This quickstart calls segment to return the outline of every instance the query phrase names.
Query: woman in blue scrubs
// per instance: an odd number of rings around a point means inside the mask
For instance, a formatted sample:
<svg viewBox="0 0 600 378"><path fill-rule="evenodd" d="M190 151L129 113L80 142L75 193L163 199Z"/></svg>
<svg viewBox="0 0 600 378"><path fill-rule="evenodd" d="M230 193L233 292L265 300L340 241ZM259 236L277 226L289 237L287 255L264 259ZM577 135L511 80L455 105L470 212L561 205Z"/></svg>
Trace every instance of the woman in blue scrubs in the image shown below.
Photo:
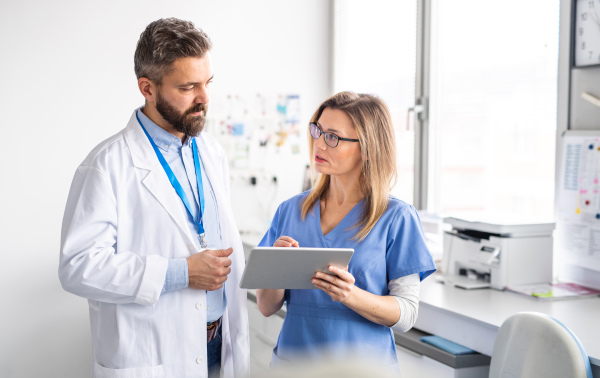
<svg viewBox="0 0 600 378"><path fill-rule="evenodd" d="M313 188L282 203L275 214L270 228L259 246L353 248L355 252L346 270L330 266L330 271L338 276L317 272L312 280L315 290L287 290L257 289L258 307L264 316L271 316L287 302L287 312L272 359L272 365L304 358L350 359L359 356L381 365L398 366L392 327L404 331L409 330L417 319L419 283L437 269L425 243L421 224L415 209L410 205L389 195L396 178L395 138L389 110L383 101L371 95L341 92L326 100L313 115L309 128L309 141L312 167L317 174Z"/></svg>

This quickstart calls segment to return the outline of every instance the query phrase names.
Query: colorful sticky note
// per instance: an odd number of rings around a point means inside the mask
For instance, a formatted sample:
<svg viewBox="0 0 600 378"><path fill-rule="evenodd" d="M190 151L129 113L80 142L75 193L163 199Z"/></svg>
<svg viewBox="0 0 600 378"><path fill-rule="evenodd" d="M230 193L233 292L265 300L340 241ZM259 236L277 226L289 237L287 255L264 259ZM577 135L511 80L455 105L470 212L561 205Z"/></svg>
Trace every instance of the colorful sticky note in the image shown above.
<svg viewBox="0 0 600 378"><path fill-rule="evenodd" d="M542 293L535 293L537 292L532 293L532 296L536 297L545 298L551 298L552 296L552 291L550 290L546 291L548 292Z"/></svg>

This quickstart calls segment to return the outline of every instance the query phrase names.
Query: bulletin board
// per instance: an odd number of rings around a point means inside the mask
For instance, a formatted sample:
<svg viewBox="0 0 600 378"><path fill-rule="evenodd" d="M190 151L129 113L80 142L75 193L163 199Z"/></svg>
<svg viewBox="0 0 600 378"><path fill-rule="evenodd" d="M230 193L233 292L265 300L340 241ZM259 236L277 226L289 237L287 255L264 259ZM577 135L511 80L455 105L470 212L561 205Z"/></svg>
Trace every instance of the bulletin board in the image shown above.
<svg viewBox="0 0 600 378"><path fill-rule="evenodd" d="M586 286L600 289L600 131L589 131L566 131L562 137L562 152L557 191L556 228L555 236L557 240L556 248L559 280L574 282Z"/></svg>

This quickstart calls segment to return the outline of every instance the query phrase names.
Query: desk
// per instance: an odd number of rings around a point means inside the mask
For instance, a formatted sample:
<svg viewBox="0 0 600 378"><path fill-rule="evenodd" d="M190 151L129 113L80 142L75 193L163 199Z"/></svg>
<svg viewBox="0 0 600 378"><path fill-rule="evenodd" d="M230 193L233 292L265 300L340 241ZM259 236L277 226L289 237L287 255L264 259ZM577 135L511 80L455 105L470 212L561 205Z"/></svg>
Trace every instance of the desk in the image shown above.
<svg viewBox="0 0 600 378"><path fill-rule="evenodd" d="M579 338L590 358L594 375L600 374L600 297L554 301L539 301L511 293L488 289L465 290L437 282L435 275L423 281L421 285L419 314L415 328L450 340L491 356L497 331L506 318L518 312L531 311L548 314L564 323Z"/></svg>

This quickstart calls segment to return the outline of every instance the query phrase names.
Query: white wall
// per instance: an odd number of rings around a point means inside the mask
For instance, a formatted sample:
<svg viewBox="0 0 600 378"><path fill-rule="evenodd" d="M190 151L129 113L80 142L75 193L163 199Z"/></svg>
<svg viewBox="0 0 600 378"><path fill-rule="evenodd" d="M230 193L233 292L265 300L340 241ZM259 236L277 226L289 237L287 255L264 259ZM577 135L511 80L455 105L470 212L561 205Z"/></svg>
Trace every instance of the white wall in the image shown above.
<svg viewBox="0 0 600 378"><path fill-rule="evenodd" d="M61 220L72 176L77 166L95 145L124 127L134 107L142 104L133 70L133 55L138 37L148 23L158 18L173 16L191 20L208 33L213 42L214 90L224 93L246 92L299 93L302 98L303 120L307 121L311 112L329 93L329 2L324 0L266 1L75 1L18 0L0 2L0 127L3 144L0 151L0 251L2 259L0 266L0 377L85 377L90 375L90 340L86 301L62 291L57 275Z"/></svg>

